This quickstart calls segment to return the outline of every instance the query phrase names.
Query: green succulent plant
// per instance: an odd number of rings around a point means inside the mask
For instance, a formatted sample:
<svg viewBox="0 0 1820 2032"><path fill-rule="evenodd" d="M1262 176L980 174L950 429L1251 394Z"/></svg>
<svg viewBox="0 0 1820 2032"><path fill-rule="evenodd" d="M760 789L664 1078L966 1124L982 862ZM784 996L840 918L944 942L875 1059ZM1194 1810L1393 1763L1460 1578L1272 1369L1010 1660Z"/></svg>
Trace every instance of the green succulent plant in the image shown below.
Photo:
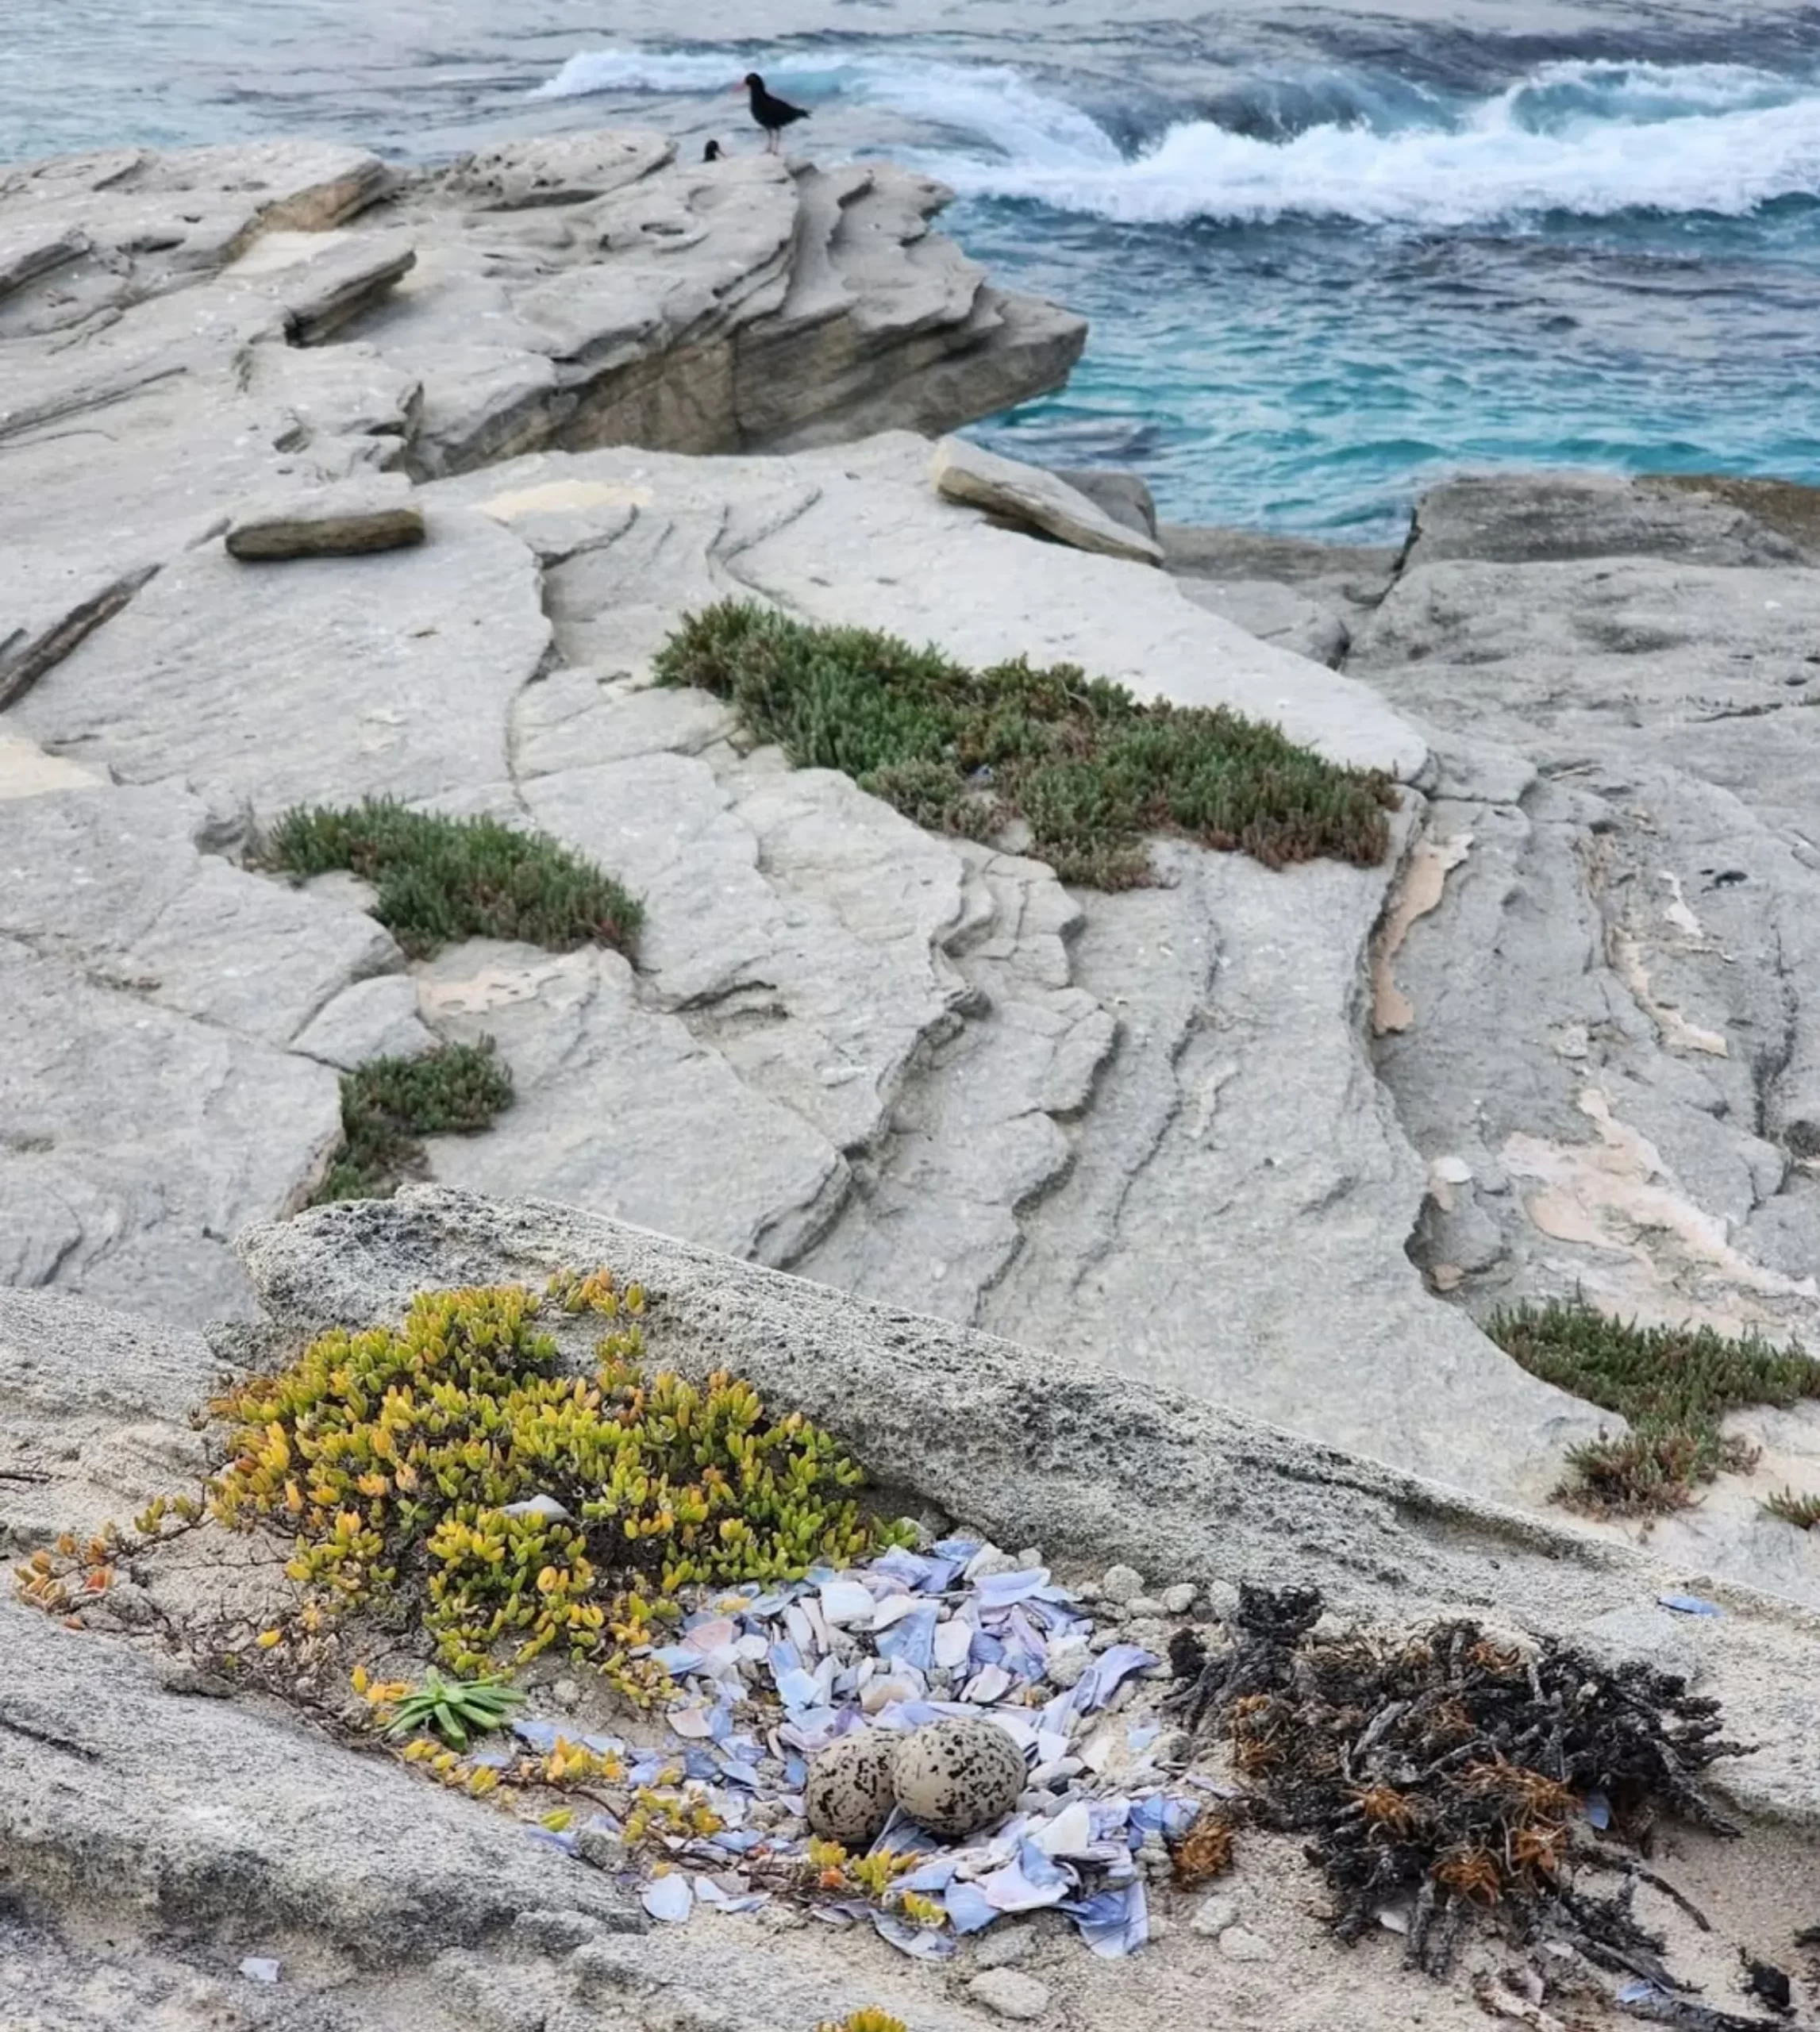
<svg viewBox="0 0 1820 2032"><path fill-rule="evenodd" d="M253 1376L210 1407L227 1430L223 1465L206 1488L207 1513L231 1529L273 1525L294 1537L287 1573L302 1591L297 1611L260 1640L273 1649L294 1635L310 1641L350 1610L373 1607L395 1629L421 1629L433 1641L438 1663L469 1680L556 1649L637 1700L649 1700L668 1684L652 1653L684 1587L797 1579L818 1563L847 1564L906 1535L863 1514L854 1495L864 1477L828 1434L795 1412L771 1416L749 1383L718 1371L700 1382L643 1369L645 1292L604 1272L552 1278L541 1295L517 1285L421 1294L401 1326L325 1333L280 1373ZM551 1313L591 1314L607 1323L588 1373L567 1372L544 1323Z"/></svg>
<svg viewBox="0 0 1820 2032"><path fill-rule="evenodd" d="M631 952L642 917L641 905L611 877L545 833L520 831L486 816L463 818L413 810L387 799L370 799L354 807L298 807L286 812L257 845L255 864L302 879L333 871L348 870L377 888L373 913L412 957L428 957L444 945L475 936L516 939L563 952L594 942Z"/></svg>
<svg viewBox="0 0 1820 2032"><path fill-rule="evenodd" d="M1554 1492L1556 1501L1596 1515L1649 1515L1686 1508L1695 1500L1695 1489L1723 1472L1746 1472L1757 1463L1757 1450L1721 1425L1726 1413L1755 1406L1784 1407L1820 1396L1820 1363L1797 1345L1778 1346L1755 1333L1729 1337L1707 1326L1645 1326L1602 1314L1578 1297L1501 1309L1484 1322L1487 1334L1527 1371L1629 1421L1629 1434L1586 1442L1568 1450L1567 1476ZM1799 1523L1778 1496L1765 1507Z"/></svg>
<svg viewBox="0 0 1820 2032"><path fill-rule="evenodd" d="M1039 668L1022 658L978 671L876 630L810 625L752 602L721 602L685 618L653 660L660 683L698 687L730 701L753 735L779 745L794 766L837 769L927 829L989 841L1018 819L1029 827L1032 852L1065 880L1111 890L1153 882L1147 837L1172 832L1216 849L1244 852L1273 869L1323 856L1367 867L1385 859L1398 791L1384 772L1341 768L1290 740L1276 727L1222 707L1190 708L1141 700L1123 687L1065 664Z"/></svg>
<svg viewBox="0 0 1820 2032"><path fill-rule="evenodd" d="M431 1730L453 1749L464 1749L473 1736L492 1732L505 1726L525 1700L525 1694L497 1674L468 1680L446 1678L433 1666L427 1668L422 1686L404 1695L393 1704L387 1734L399 1738Z"/></svg>

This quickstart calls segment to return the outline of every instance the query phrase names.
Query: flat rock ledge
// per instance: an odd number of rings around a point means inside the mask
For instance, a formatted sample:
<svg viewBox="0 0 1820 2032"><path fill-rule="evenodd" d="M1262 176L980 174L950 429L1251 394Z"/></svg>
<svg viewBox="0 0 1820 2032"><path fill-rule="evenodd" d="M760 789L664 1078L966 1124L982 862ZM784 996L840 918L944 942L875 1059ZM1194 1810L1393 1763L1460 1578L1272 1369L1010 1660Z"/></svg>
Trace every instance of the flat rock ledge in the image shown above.
<svg viewBox="0 0 1820 2032"><path fill-rule="evenodd" d="M199 1442L185 1414L229 1363L275 1361L323 1328L394 1318L419 1288L543 1277L556 1267L607 1265L654 1293L653 1355L695 1378L724 1366L830 1426L904 1504L1044 1553L1064 1575L1100 1574L1112 1561L1190 1581L1218 1605L1241 1580L1319 1586L1339 1614L1389 1625L1464 1612L1502 1631L1573 1638L1601 1657L1669 1662L1723 1702L1730 1732L1759 1746L1724 1772L1725 1791L1749 1823L1737 1865L1810 1878L1820 1814L1812 1613L1463 1497L1173 1393L903 1311L893 1310L564 1207L425 1187L254 1231L243 1245L261 1312L246 1328L213 1341L45 1292L0 1291L0 1550L25 1551L63 1527L88 1531L195 1472ZM1138 2023L1187 2032L1213 2009L1238 2032L1390 2032L1414 2022L1459 2032L1484 2022L1471 1998L1402 1972L1390 1940L1341 1949L1310 1916L1312 1883L1226 1880L1255 1957L1179 1926L1131 1962L1101 1963L1075 1945L1019 1957L1029 1988L968 1982L988 1961L957 1962L952 1982L857 1931L720 1919L681 1931L653 1926L614 1881L535 1842L496 1813L310 1730L266 1699L215 1698L163 1649L170 1608L231 1603L255 1576L208 1534L116 1587L116 1628L73 1632L6 1596L0 1608L0 1970L19 2032L111 2032L121 2023L232 2023L333 2032L448 2032L480 2026L795 2032L869 2002L925 2032L983 2032L995 1992L1050 1995L1046 2022L1075 2029ZM1675 1615L1658 1599L1695 1589L1718 1614ZM271 1988L236 1972L248 1956L279 1963Z"/></svg>
<svg viewBox="0 0 1820 2032"><path fill-rule="evenodd" d="M325 142L268 142L160 154L125 148L0 170L0 444L9 478L0 511L0 556L21 548L38 573L101 545L117 566L177 553L237 494L283 480L298 491L377 468L433 478L536 448L635 443L693 453L804 447L903 426L937 433L1061 384L1083 345L1085 321L1044 302L1002 291L929 224L950 198L940 185L884 164L824 170L764 156L687 165L656 134L604 133L508 143L437 171L402 175L365 151ZM0 656L13 618L0 602Z"/></svg>

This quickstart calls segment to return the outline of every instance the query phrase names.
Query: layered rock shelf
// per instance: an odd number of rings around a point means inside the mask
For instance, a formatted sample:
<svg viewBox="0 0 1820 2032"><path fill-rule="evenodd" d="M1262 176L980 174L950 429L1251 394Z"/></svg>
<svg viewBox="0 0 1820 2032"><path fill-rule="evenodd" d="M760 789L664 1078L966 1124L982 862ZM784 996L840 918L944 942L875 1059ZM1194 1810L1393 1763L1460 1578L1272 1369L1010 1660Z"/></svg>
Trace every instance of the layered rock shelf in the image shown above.
<svg viewBox="0 0 1820 2032"><path fill-rule="evenodd" d="M233 1235L303 1203L338 1141L342 1071L440 1040L498 1042L518 1097L486 1136L432 1139L430 1173L450 1185L550 1197L1222 1402L1414 1472L1539 1506L1568 1446L1618 1422L1518 1370L1473 1323L1501 1302L1582 1290L1613 1309L1789 1335L1814 1329L1814 856L1803 694L1818 571L1803 496L1609 481L1464 483L1430 495L1400 554L1149 525L1140 487L1035 474L922 436L1059 381L1082 342L1077 319L998 291L927 225L943 194L883 164L833 171L764 160L687 167L651 136L595 135L514 145L407 176L356 150L302 144L29 164L0 183L0 1276L195 1324L249 1307ZM1154 887L1072 892L1014 848L928 835L837 774L790 769L703 694L650 687L651 657L684 614L729 595L932 641L965 661L1068 660L1156 699L1233 706L1403 786L1390 862L1291 869L1160 842ZM293 805L373 796L539 828L594 860L645 900L638 958L469 943L410 962L347 877L294 887L245 864L253 833ZM1658 1528L1668 1548L1809 1597L1820 1593L1814 1538L1757 1514L1763 1478L1729 1478L1704 1508ZM1739 1415L1778 1481L1820 1481L1812 1407Z"/></svg>

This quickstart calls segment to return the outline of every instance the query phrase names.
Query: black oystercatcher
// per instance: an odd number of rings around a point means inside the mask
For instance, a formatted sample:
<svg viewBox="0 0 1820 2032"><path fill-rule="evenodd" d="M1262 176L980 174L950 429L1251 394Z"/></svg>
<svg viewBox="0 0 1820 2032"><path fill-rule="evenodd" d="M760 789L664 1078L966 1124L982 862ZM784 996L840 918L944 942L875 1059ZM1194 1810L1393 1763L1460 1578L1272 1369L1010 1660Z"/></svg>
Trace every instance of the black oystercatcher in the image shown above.
<svg viewBox="0 0 1820 2032"><path fill-rule="evenodd" d="M768 151L775 151L782 130L791 124L809 117L807 110L783 101L767 90L762 77L756 72L748 74L741 83L749 95L750 110L754 121L766 131Z"/></svg>
<svg viewBox="0 0 1820 2032"><path fill-rule="evenodd" d="M722 160L722 150L718 139L710 139L706 142L702 157L703 163L714 163Z"/></svg>

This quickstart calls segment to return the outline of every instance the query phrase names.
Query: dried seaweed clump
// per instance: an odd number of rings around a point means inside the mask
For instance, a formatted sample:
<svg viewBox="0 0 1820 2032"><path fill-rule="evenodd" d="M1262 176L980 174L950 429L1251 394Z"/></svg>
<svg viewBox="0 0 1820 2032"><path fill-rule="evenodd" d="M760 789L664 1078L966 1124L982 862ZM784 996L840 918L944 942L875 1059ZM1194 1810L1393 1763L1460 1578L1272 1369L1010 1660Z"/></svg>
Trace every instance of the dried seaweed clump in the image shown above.
<svg viewBox="0 0 1820 2032"><path fill-rule="evenodd" d="M629 1695L646 1698L664 1683L660 1667L635 1653L686 1584L797 1578L819 1561L845 1565L896 1537L863 1517L852 1493L863 1477L828 1434L796 1414L772 1420L749 1384L718 1372L698 1388L675 1375L642 1373L644 1293L606 1274L556 1280L542 1297L521 1287L472 1288L421 1295L402 1327L325 1333L280 1374L255 1377L210 1407L228 1426L226 1461L206 1493L208 1512L231 1528L277 1522L296 1534L288 1572L302 1591L293 1625L261 1639L310 1638L341 1612L367 1606L401 1627L425 1627L442 1661L464 1675L526 1662L555 1646L602 1671ZM538 1324L549 1307L608 1319L591 1376L559 1372L556 1341ZM138 1528L156 1531L163 1514L156 1505Z"/></svg>
<svg viewBox="0 0 1820 2032"><path fill-rule="evenodd" d="M1629 1893L1642 1867L1614 1842L1638 1840L1664 1811L1725 1835L1739 1832L1705 1796L1699 1776L1718 1758L1743 1752L1721 1738L1718 1703L1689 1695L1683 1680L1633 1662L1610 1669L1569 1647L1546 1643L1532 1657L1467 1621L1446 1622L1405 1639L1315 1637L1322 1600L1315 1590L1245 1587L1241 1588L1236 1643L1201 1666L1174 1698L1192 1727L1211 1722L1226 1732L1234 1765L1253 1787L1248 1811L1264 1826L1302 1834L1333 1894L1334 1930L1347 1942L1359 1938L1386 1908L1407 1911L1410 1959L1433 1974L1445 1971L1462 1929L1475 1913L1493 1915L1520 1941L1546 1931L1573 1943L1598 1965L1660 1980L1661 1945L1630 1918ZM1633 1881L1609 1898L1581 1889L1570 1865L1626 1873ZM1610 1827L1603 1840L1587 1817L1590 1806Z"/></svg>

